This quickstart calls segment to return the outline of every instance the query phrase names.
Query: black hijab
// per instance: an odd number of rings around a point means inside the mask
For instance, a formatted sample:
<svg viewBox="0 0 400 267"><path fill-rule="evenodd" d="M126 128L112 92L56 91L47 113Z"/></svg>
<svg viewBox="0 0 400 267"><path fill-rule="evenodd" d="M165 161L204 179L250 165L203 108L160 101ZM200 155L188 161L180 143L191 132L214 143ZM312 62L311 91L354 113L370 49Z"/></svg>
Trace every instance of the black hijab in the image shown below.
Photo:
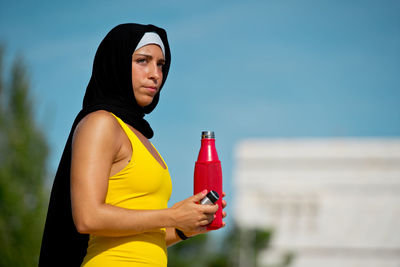
<svg viewBox="0 0 400 267"><path fill-rule="evenodd" d="M132 55L140 40L146 32L156 32L160 37L165 47L165 64L163 68L163 79L160 91L167 77L171 59L169 46L165 30L152 25L143 25L130 23L118 25L108 33L99 46L95 56L92 74L84 97L82 109L77 116L72 126L54 181L44 230L39 261L39 266L80 266L86 253L89 235L77 233L72 216L70 192L70 174L72 137L78 123L88 114L97 110L106 110L113 113L132 126L149 139L154 135L149 123L144 119L144 115L150 113L156 106L159 100L160 92L156 94L151 104L145 107L138 106L134 95L132 85Z"/></svg>

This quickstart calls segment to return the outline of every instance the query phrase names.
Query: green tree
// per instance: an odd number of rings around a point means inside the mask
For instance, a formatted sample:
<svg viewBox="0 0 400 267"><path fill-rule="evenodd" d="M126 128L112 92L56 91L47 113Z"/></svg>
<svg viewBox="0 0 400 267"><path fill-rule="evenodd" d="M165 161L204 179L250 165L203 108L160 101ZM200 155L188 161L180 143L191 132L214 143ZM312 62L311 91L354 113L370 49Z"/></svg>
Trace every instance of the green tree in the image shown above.
<svg viewBox="0 0 400 267"><path fill-rule="evenodd" d="M168 267L175 267L197 266L208 267L233 267L237 266L256 267L261 266L257 260L260 252L265 249L268 249L273 235L273 231L266 229L242 229L234 224L220 242L212 242L208 235L201 235L194 237L168 248ZM264 266L267 267L289 267L293 260L293 254L289 252L283 256L280 262L274 265ZM245 257L244 262L240 257Z"/></svg>
<svg viewBox="0 0 400 267"><path fill-rule="evenodd" d="M203 267L207 266L208 260L206 256L211 252L207 249L208 239L208 235L199 235L194 237L178 243L168 248L168 267L185 267L189 266L194 267Z"/></svg>
<svg viewBox="0 0 400 267"><path fill-rule="evenodd" d="M48 147L42 130L37 125L33 117L32 102L29 93L30 88L26 68L21 57L16 58L11 68L9 79L4 79L4 45L0 45L0 266L37 266L48 193L45 188L46 172L46 162L48 154Z"/></svg>

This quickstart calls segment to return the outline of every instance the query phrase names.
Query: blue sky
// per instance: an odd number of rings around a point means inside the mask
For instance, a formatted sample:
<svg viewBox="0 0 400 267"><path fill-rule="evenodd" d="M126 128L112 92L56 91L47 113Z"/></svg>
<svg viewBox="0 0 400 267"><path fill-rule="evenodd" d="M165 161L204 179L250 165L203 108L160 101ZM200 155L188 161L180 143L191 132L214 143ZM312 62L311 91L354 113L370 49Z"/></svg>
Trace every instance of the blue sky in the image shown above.
<svg viewBox="0 0 400 267"><path fill-rule="evenodd" d="M292 0L246 1L39 1L8 1L0 0L0 39L6 43L8 61L17 53L22 54L29 69L37 119L46 130L52 151L49 163L51 171L55 170L73 120L80 109L85 89L90 77L93 58L98 45L109 30L116 25L125 22L150 23L167 29L172 53L172 67L157 109L147 117L156 133L153 142L168 164L173 178L173 193L171 204L191 195L194 164L200 144L200 134L203 129L216 131L217 147L223 165L224 187L230 201L234 196L232 177L234 165L234 145L246 138L363 136L400 137L400 1L296 1Z"/></svg>

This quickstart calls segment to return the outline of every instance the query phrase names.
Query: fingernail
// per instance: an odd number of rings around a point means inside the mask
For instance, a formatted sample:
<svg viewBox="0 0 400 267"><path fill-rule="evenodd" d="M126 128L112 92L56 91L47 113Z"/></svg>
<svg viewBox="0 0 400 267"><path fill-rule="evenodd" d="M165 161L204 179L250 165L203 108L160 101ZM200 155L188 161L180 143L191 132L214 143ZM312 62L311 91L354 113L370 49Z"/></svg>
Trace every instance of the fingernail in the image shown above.
<svg viewBox="0 0 400 267"><path fill-rule="evenodd" d="M206 189L202 191L202 194L206 194L207 193L207 189Z"/></svg>
<svg viewBox="0 0 400 267"><path fill-rule="evenodd" d="M214 219L217 217L214 213Z"/></svg>

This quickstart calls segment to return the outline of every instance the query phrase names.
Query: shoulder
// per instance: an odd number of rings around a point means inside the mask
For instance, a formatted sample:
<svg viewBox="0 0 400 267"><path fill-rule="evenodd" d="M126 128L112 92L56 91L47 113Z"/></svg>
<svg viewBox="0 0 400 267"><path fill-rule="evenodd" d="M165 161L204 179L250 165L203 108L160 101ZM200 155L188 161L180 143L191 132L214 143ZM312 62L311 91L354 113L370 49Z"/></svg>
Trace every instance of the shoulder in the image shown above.
<svg viewBox="0 0 400 267"><path fill-rule="evenodd" d="M119 125L119 124L115 117L109 112L103 110L99 110L88 114L79 122L76 128L75 132L80 131L84 129L97 130L107 130L118 129Z"/></svg>
<svg viewBox="0 0 400 267"><path fill-rule="evenodd" d="M88 114L79 122L74 132L73 139L73 144L75 139L85 139L88 141L106 141L109 143L117 142L121 133L121 129L118 122L114 116L109 112L103 110L99 110Z"/></svg>

